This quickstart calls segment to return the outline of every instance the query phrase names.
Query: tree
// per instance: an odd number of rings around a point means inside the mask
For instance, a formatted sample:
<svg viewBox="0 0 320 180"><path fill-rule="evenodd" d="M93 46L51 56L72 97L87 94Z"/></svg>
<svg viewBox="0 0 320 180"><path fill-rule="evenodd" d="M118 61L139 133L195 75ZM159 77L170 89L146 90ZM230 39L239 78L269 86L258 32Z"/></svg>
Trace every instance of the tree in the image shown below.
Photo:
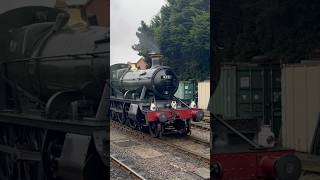
<svg viewBox="0 0 320 180"><path fill-rule="evenodd" d="M166 5L162 7L159 15L154 17L149 26L143 21L137 31L137 36L139 40L139 43L134 45L133 49L139 52L139 55L143 55L149 64L150 60L147 54L152 51L161 52L164 56L164 62L175 70L181 80L192 79L205 79L209 77L209 57L210 43L209 0L168 0Z"/></svg>
<svg viewBox="0 0 320 180"><path fill-rule="evenodd" d="M214 36L214 41L219 45L223 47L223 53L218 53L217 59L221 61L225 61L246 62L251 61L252 57L263 55L274 61L291 62L298 62L304 59L308 59L311 52L319 47L320 43L319 39L320 35L319 31L320 27L318 20L320 17L320 2L315 0L306 1L292 0L268 0L270 1L258 0L254 1L248 0L231 0L227 1L221 0L216 0L213 8Z"/></svg>

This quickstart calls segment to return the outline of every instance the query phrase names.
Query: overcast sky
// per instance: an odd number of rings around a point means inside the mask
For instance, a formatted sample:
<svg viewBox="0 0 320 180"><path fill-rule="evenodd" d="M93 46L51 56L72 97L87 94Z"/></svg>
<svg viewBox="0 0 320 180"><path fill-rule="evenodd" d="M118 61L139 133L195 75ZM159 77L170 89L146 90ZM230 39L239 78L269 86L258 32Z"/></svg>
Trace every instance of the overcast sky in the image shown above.
<svg viewBox="0 0 320 180"><path fill-rule="evenodd" d="M127 61L136 62L140 57L138 56L136 51L132 50L131 46L139 42L136 36L136 32L140 24L140 21L143 20L149 24L151 20L154 16L158 14L162 6L166 4L166 0L110 0L110 8L111 27L110 31L111 35L111 64L120 63L126 63ZM47 6L51 7L55 4L56 0L8 0L0 3L0 13L2 13L15 8L30 5Z"/></svg>
<svg viewBox="0 0 320 180"><path fill-rule="evenodd" d="M111 64L120 63L126 63L127 61L134 62L138 61L140 57L136 54L138 53L132 49L131 46L137 43L138 39L136 36L136 32L140 24L140 21L143 20L148 24L154 16L158 14L162 6L166 4L166 0L110 0L111 7L110 11L111 19L111 27L110 31L111 35L111 44L110 48L111 52Z"/></svg>

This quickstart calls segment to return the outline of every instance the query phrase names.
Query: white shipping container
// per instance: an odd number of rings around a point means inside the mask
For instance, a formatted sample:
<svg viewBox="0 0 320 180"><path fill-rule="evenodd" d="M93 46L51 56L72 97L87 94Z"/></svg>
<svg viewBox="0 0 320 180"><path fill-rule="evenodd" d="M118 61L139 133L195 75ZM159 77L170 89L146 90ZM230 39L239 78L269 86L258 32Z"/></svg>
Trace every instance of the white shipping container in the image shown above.
<svg viewBox="0 0 320 180"><path fill-rule="evenodd" d="M294 65L284 65L282 69L282 143L284 147L293 148L301 152L310 152L311 147L314 134L317 123L320 110L320 64L296 64Z"/></svg>
<svg viewBox="0 0 320 180"><path fill-rule="evenodd" d="M210 80L206 80L204 81L198 81L198 108L205 109L207 109L210 97Z"/></svg>

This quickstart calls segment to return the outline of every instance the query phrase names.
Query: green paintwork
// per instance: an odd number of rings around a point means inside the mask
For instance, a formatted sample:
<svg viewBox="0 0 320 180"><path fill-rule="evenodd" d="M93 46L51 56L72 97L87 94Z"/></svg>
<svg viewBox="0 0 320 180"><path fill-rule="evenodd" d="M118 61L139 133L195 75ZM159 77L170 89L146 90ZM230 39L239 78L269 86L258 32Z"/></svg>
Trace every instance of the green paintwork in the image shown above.
<svg viewBox="0 0 320 180"><path fill-rule="evenodd" d="M213 107L215 111L214 113L220 114L229 119L254 118L264 122L267 124L271 123L274 133L278 135L281 125L281 86L280 65L263 65L247 64L238 66L226 65L222 66L221 71L221 75L217 89L213 97Z"/></svg>
<svg viewBox="0 0 320 180"><path fill-rule="evenodd" d="M188 80L190 81L180 81L179 84L178 90L176 91L175 96L181 99L187 100L191 100L194 99L196 103L198 98L198 90L197 81L193 80Z"/></svg>

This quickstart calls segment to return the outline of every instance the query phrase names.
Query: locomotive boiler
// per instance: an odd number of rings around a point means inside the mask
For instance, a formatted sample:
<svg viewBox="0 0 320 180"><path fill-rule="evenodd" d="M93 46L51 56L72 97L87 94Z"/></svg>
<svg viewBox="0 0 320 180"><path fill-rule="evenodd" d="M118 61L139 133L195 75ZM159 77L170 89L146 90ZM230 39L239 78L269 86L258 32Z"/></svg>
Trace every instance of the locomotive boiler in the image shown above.
<svg viewBox="0 0 320 180"><path fill-rule="evenodd" d="M104 156L104 149L106 145L106 108L107 91L104 86L107 78L109 53L109 37L107 28L95 25L83 24L72 26L68 23L73 17L66 11L45 7L23 7L4 13L0 17L2 27L0 36L2 49L0 63L0 130L0 179L35 179L39 180L50 179L106 179L106 168L107 162Z"/></svg>
<svg viewBox="0 0 320 180"><path fill-rule="evenodd" d="M112 89L110 110L111 118L129 126L135 129L143 129L144 127L148 127L151 135L154 137L158 137L165 133L169 132L169 129L173 129L183 135L190 133L190 124L191 120L199 121L203 118L204 114L201 110L196 108L195 106L189 105L174 96L174 95L177 90L179 82L177 77L172 68L160 64L161 55L157 54L151 54L152 64L151 69L143 70L133 68L129 65L125 64L116 64L111 67L111 85Z"/></svg>
<svg viewBox="0 0 320 180"><path fill-rule="evenodd" d="M153 94L150 96L159 99L168 99L172 98L178 87L179 83L177 77L173 71L173 70L168 67L160 65L160 55L154 54L152 56L152 67L147 70L142 70L130 71L130 67L127 69L120 69L113 73L112 78L115 89L116 88L124 94L133 96L142 95L138 98L141 99L150 98L149 94Z"/></svg>

